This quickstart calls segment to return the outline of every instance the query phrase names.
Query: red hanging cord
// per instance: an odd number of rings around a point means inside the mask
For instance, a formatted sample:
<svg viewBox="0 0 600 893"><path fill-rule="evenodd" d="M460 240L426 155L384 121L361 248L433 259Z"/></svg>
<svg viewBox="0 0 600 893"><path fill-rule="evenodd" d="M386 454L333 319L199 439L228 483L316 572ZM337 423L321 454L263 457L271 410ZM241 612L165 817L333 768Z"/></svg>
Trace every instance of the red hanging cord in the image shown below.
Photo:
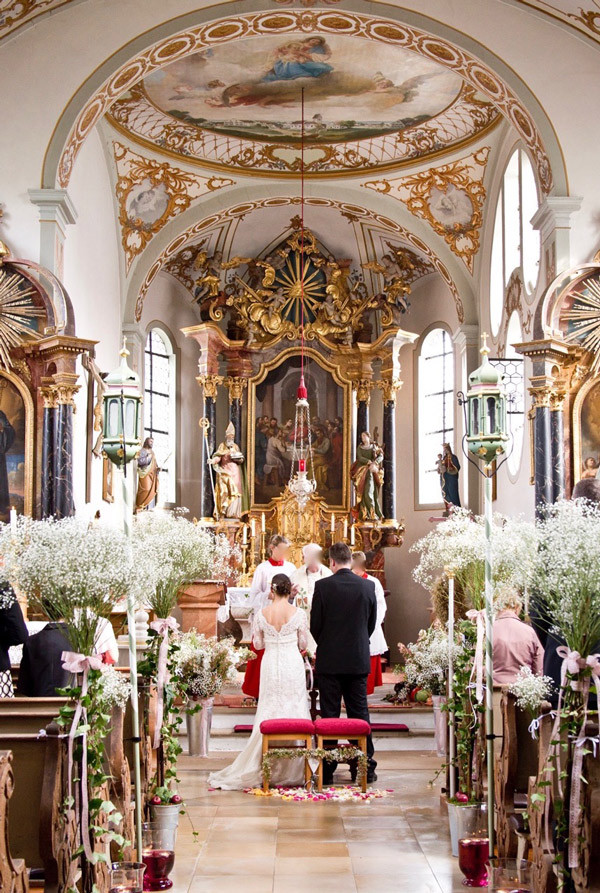
<svg viewBox="0 0 600 893"><path fill-rule="evenodd" d="M298 399L307 399L307 390L304 379L304 289L305 267L304 240L304 139L305 135L304 130L305 111L304 100L304 87L301 90L301 244L300 273L301 277L300 290L301 314L301 322L300 326L301 334L301 375L300 384L298 390Z"/></svg>

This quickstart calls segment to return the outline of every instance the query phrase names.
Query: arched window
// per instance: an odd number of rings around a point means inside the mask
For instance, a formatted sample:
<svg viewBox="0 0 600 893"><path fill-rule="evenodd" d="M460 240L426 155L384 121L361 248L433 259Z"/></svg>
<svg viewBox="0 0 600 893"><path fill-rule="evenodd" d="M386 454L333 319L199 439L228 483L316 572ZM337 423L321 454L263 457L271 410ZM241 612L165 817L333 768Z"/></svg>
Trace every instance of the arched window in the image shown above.
<svg viewBox="0 0 600 893"><path fill-rule="evenodd" d="M436 466L438 454L442 453L442 444L449 441L454 451L454 361L451 337L445 329L437 328L429 332L422 342L418 360L418 498L419 504L437 504L442 502L439 475Z"/></svg>
<svg viewBox="0 0 600 893"><path fill-rule="evenodd" d="M541 250L540 235L532 226L530 221L538 209L538 195L534 170L526 152L519 148L513 152L506 167L496 209L491 255L489 300L490 304L490 318L492 333L496 337L501 325L505 291L514 270L520 270L526 292L531 295L535 290L538 279Z"/></svg>
<svg viewBox="0 0 600 893"><path fill-rule="evenodd" d="M503 365L505 384L508 400L507 407L509 419L509 429L513 439L512 450L508 456L507 465L511 474L516 475L519 469L522 455L524 432L525 385L524 380L523 357L518 354L512 345L522 342L523 336L519 316L514 310L508 322L506 345L506 359Z"/></svg>
<svg viewBox="0 0 600 893"><path fill-rule="evenodd" d="M159 487L158 503L175 502L176 469L175 464L176 431L175 416L175 357L169 337L161 329L154 327L148 333L145 350L144 437L153 437L155 456L161 469Z"/></svg>

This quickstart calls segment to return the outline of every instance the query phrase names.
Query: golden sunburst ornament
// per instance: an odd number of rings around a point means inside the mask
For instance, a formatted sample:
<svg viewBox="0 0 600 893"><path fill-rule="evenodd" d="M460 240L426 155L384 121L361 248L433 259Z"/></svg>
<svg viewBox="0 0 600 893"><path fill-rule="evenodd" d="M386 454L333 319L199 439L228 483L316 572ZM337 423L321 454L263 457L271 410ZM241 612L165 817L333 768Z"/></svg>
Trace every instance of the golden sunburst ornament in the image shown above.
<svg viewBox="0 0 600 893"><path fill-rule="evenodd" d="M32 299L35 292L33 287L25 285L26 280L19 273L12 273L0 266L0 365L9 370L12 365L10 351L21 344L26 337L38 339L39 335L30 325L35 318L44 316L44 311L35 305Z"/></svg>

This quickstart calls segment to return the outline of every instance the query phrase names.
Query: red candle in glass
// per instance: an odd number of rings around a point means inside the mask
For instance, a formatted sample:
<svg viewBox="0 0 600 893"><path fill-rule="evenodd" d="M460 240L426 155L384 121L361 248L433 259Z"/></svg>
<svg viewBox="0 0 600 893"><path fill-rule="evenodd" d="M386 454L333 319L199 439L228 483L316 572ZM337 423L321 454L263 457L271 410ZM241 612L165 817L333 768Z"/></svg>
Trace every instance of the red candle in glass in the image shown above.
<svg viewBox="0 0 600 893"><path fill-rule="evenodd" d="M474 837L472 838L464 838L459 841L459 866L465 877L463 885L471 887L488 887L489 839L486 837Z"/></svg>
<svg viewBox="0 0 600 893"><path fill-rule="evenodd" d="M306 460L304 459L299 459L299 471L301 472L305 472L306 470Z"/></svg>
<svg viewBox="0 0 600 893"><path fill-rule="evenodd" d="M170 889L173 885L173 881L168 876L173 868L174 864L175 855L173 851L165 850L145 850L142 854L142 860L146 866L146 872L144 876L144 890L153 891Z"/></svg>

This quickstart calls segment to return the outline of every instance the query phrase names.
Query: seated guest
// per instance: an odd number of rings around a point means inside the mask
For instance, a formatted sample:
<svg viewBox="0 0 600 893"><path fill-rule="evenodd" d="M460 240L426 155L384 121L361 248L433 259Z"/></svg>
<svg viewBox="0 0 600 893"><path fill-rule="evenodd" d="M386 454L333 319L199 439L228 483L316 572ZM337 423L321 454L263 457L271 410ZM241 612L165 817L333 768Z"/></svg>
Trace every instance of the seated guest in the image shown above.
<svg viewBox="0 0 600 893"><path fill-rule="evenodd" d="M24 644L17 685L17 694L26 697L53 697L59 695L57 690L69 686L71 682L71 674L62 667L62 655L64 651L72 651L66 624L60 621L50 621L42 630L30 636Z"/></svg>
<svg viewBox="0 0 600 893"><path fill-rule="evenodd" d="M0 698L14 697L9 652L10 646L19 645L25 643L28 637L28 631L19 605L12 587L8 584L4 584L0 589Z"/></svg>
<svg viewBox="0 0 600 893"><path fill-rule="evenodd" d="M293 573L291 580L293 587L292 592L295 596L297 606L306 610L309 619L316 580L331 576L331 570L321 563L322 549L317 543L309 543L303 547L302 553L305 563ZM316 650L316 643L309 633L308 642L308 649L313 655Z"/></svg>
<svg viewBox="0 0 600 893"><path fill-rule="evenodd" d="M521 667L528 666L535 675L543 674L544 650L536 633L532 627L519 619L523 607L521 597L515 588L507 586L499 592L497 597L503 608L496 614L493 627L493 676L495 685L508 685L514 682Z"/></svg>
<svg viewBox="0 0 600 893"><path fill-rule="evenodd" d="M373 694L376 687L383 686L381 657L388 649L382 626L387 608L383 587L379 579L367 573L367 560L364 551L354 551L352 555L352 569L355 574L374 583L377 603L377 617L375 629L370 638L370 646L371 668L367 682L367 695Z"/></svg>

